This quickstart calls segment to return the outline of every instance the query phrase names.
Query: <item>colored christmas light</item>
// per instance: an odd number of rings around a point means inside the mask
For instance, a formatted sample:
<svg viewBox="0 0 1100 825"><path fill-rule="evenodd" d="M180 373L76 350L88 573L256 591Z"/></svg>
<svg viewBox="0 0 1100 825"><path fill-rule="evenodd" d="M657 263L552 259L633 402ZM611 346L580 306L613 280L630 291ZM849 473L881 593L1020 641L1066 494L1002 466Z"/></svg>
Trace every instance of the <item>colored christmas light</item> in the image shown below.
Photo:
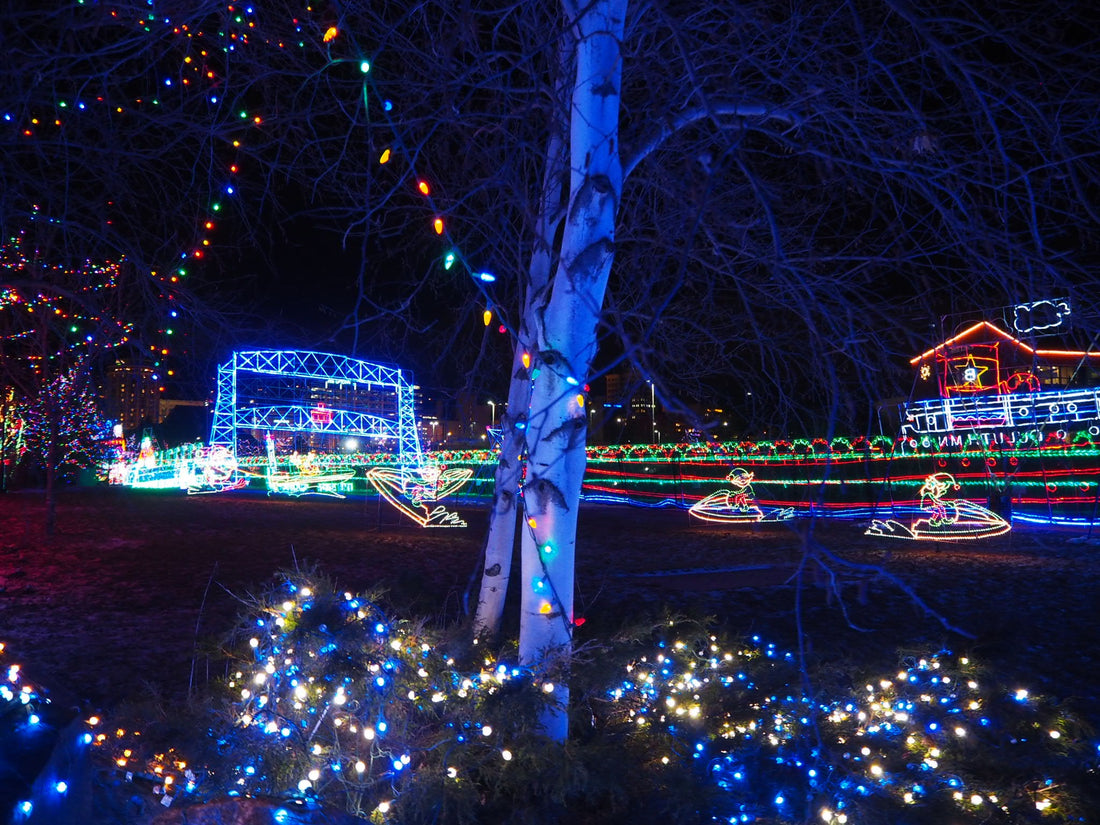
<svg viewBox="0 0 1100 825"><path fill-rule="evenodd" d="M899 667L861 677L857 670L808 694L796 654L755 637L730 645L697 624L670 622L650 642L607 654L623 664L604 679L603 698L592 703L589 737L611 736L620 744L638 736L652 766L692 765L716 790L706 804L713 821L803 823L807 814L824 823L857 823L870 816L898 819L912 806L965 814L988 806L1009 822L1041 812L1072 817L1073 794L1059 780L1097 767L1098 749L1083 724L1063 707L992 679L971 659L945 651L904 657ZM148 777L156 793L199 803L225 794L308 794L320 802L385 821L399 821L406 791L417 781L462 781L492 760L504 767L536 758L543 743L519 738L513 717L499 713L511 701L553 700L555 680L489 657L473 669L461 667L421 625L384 614L370 595L341 592L322 580L295 573L258 598L242 622L239 648L228 681L230 730L210 730L224 755L217 768L197 764L171 746L149 756L140 731L121 729L89 737L99 752L126 775ZM998 780L981 767L991 757L1010 769ZM89 719L90 730L107 727Z"/></svg>

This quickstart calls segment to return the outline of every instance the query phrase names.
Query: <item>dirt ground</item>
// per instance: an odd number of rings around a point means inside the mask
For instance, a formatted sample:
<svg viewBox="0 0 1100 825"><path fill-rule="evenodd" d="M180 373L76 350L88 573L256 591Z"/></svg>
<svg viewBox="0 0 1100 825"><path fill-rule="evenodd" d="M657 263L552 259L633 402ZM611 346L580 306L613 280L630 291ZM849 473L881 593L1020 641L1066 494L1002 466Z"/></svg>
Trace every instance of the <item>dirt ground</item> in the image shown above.
<svg viewBox="0 0 1100 825"><path fill-rule="evenodd" d="M55 537L45 538L41 493L0 494L0 639L31 680L49 689L56 700L103 709L153 688L176 697L220 674L214 661L195 652L231 626L241 607L237 597L265 586L279 569L315 563L347 590L386 588L393 604L406 611L457 621L475 598L479 556L487 519L485 510L459 509L470 525L464 529L422 529L376 501L270 497L243 493L210 496L100 488L63 491ZM578 636L600 637L631 618L658 617L665 608L715 617L724 628L792 645L796 637L796 602L811 657L856 656L871 668L893 668L899 647L930 652L944 646L979 657L1007 680L1060 699L1072 698L1079 711L1100 722L1100 640L1094 616L1100 600L1100 548L1086 533L1021 527L1002 537L972 542L928 544L862 536L863 525L845 522L798 523L725 527L698 521L682 511L593 506L581 511L577 559L577 615L587 619ZM794 577L806 544L815 548L823 564L812 560Z"/></svg>

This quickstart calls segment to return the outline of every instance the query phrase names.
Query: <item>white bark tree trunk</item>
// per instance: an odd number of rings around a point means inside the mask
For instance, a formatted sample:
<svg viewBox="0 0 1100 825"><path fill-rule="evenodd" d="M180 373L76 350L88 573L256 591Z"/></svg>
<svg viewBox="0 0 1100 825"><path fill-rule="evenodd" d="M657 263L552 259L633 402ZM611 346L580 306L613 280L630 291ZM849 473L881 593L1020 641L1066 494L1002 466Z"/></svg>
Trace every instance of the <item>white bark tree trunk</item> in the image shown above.
<svg viewBox="0 0 1100 825"><path fill-rule="evenodd" d="M574 565L578 508L586 459L586 399L584 388L597 345L596 328L614 255L614 233L622 182L618 143L622 40L627 0L597 0L580 8L568 0L564 4L576 34L576 72L570 116L570 189L560 254L548 296L530 302L533 317L527 319L534 331L538 349L530 353L531 398L526 425L528 464L523 499L526 520L522 527L520 662L554 674L557 665L566 663L571 646L574 617ZM547 735L559 740L566 739L568 692L564 678L555 694L562 706L544 718Z"/></svg>
<svg viewBox="0 0 1100 825"><path fill-rule="evenodd" d="M522 334L513 360L507 407L500 420L502 433L501 454L496 468L493 503L486 542L479 598L474 621L474 635L477 640L491 640L499 634L504 611L520 514L520 487L526 462L524 433L515 425L522 424L511 411L526 409L530 400L529 385L520 357L524 338Z"/></svg>
<svg viewBox="0 0 1100 825"><path fill-rule="evenodd" d="M502 440L501 455L495 474L494 496L485 551L479 599L474 622L475 639L489 639L499 635L522 511L520 490L527 461L526 419L531 397L531 379L522 357L537 350L533 320L537 309L544 304L555 258L554 237L561 218L561 203L568 172L568 151L566 111L569 104L568 85L573 82L568 71L575 45L573 38L566 33L559 50L558 73L552 104L554 113L547 142L541 194L527 282L524 286L518 335L511 368L507 406L501 417Z"/></svg>

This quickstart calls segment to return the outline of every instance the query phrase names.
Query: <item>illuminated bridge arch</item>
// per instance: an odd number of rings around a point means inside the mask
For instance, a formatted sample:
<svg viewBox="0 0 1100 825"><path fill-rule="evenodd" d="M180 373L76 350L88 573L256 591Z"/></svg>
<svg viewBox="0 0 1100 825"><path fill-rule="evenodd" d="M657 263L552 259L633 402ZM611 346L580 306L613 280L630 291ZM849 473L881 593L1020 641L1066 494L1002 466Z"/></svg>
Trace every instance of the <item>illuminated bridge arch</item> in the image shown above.
<svg viewBox="0 0 1100 825"><path fill-rule="evenodd" d="M413 383L400 369L334 354L302 351L258 350L234 352L230 360L218 367L217 390L210 443L227 447L235 456L239 430L257 430L382 439L392 444L402 464L420 466L422 457L415 415Z"/></svg>

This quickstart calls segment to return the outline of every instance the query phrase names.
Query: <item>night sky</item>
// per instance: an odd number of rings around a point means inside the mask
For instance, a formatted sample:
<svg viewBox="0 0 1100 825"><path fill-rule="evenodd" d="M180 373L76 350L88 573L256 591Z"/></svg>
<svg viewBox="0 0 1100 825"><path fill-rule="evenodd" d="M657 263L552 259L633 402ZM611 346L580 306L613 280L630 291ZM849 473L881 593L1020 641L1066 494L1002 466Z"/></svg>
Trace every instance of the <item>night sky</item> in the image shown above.
<svg viewBox="0 0 1100 825"><path fill-rule="evenodd" d="M547 101L557 18L534 7L507 16L431 7L418 19L400 9L239 7L200 2L166 15L142 3L86 6L58 3L51 12L9 14L2 69L13 81L1 97L5 234L37 220L36 246L55 257L127 256L138 272L156 273L130 313L147 351L170 349L180 393L195 394L233 347L277 346L327 349L408 366L428 386L503 394L511 343L519 327L517 296L531 257L533 212L552 108ZM686 17L676 25L688 55L679 51L668 24L639 9L626 47L620 153L631 166L620 214L616 267L608 293L596 367L657 377L663 398L726 400L752 393L761 415L826 407L855 423L876 400L905 392L905 361L944 334L944 324L1018 302L1069 294L1083 329L1100 316L1095 310L1095 100L1089 12L1079 6L1005 6L987 21L960 5L957 20L905 21L905 15L858 2L847 8L862 24L816 12L793 17L778 9L711 9L706 23ZM664 142L646 143L663 117L688 118L703 94L724 106L749 104L778 112L756 120L700 119ZM203 302L187 304L168 340L164 298L192 290ZM926 34L949 46L950 60L917 48ZM977 91L958 79L961 71L989 86ZM783 41L799 61L768 51ZM831 362L807 368L805 350Z"/></svg>

